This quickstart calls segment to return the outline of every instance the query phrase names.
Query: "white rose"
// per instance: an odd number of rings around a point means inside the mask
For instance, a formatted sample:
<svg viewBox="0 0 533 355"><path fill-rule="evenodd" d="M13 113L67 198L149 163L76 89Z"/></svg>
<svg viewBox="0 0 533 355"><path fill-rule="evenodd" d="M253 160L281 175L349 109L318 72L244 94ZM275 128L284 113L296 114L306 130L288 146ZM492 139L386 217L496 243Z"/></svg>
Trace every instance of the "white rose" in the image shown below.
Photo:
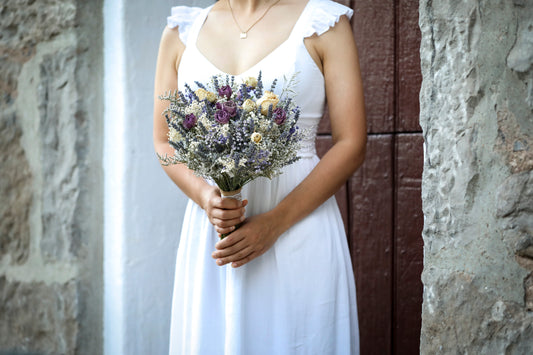
<svg viewBox="0 0 533 355"><path fill-rule="evenodd" d="M244 82L247 86L256 87L258 82L256 77L248 77L243 80Z"/></svg>
<svg viewBox="0 0 533 355"><path fill-rule="evenodd" d="M250 112L255 111L257 107L256 103L252 100L250 99L246 99L243 104L243 108L246 112Z"/></svg>

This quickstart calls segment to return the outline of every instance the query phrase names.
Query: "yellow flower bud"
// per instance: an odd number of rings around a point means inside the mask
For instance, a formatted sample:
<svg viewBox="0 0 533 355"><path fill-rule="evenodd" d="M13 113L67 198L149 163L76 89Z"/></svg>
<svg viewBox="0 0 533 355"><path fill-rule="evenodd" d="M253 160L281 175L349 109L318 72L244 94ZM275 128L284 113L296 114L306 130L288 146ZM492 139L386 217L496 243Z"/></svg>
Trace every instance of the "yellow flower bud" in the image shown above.
<svg viewBox="0 0 533 355"><path fill-rule="evenodd" d="M272 109L275 109L278 103L279 103L279 99L277 95L269 91L265 91L262 97L257 100L257 105L261 107L261 112L264 116L268 114L269 107L272 105Z"/></svg>
<svg viewBox="0 0 533 355"><path fill-rule="evenodd" d="M262 139L262 135L260 133L256 132L255 132L251 135L251 139L254 143L258 144L260 143Z"/></svg>
<svg viewBox="0 0 533 355"><path fill-rule="evenodd" d="M200 101L206 99L211 102L217 101L216 100L216 96L214 93L201 88L197 90L196 89L195 93L197 97L198 97Z"/></svg>

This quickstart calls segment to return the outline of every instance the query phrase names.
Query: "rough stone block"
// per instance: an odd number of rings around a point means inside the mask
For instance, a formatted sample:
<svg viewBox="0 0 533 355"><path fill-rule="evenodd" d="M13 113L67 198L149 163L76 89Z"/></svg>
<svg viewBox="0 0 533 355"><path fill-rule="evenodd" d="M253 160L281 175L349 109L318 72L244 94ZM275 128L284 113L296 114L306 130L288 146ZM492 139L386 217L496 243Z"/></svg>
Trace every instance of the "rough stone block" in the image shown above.
<svg viewBox="0 0 533 355"><path fill-rule="evenodd" d="M29 215L33 194L30 188L32 182L31 173L20 140L22 132L17 123L15 114L5 115L0 115L0 152L2 152L0 160L0 259L9 256L11 264L23 264L29 256L30 236Z"/></svg>
<svg viewBox="0 0 533 355"><path fill-rule="evenodd" d="M476 354L533 354L533 315L528 310L531 306L531 285L533 233L533 188L530 175L533 168L531 108L527 101L531 94L531 60L528 41L533 41L533 33L527 33L533 13L533 0L480 2L473 0L422 0L420 4L420 23L422 34L421 53L423 81L421 92L421 121L425 142L423 185L424 236L424 300L422 320L421 354L471 353Z"/></svg>
<svg viewBox="0 0 533 355"><path fill-rule="evenodd" d="M505 160L507 166L509 166L512 172L516 173L533 170L533 131L527 132L527 130L522 128L514 114L509 109L505 108L497 111L498 131L498 135L496 143L496 150L501 153ZM531 116L524 119L531 122L532 112Z"/></svg>
<svg viewBox="0 0 533 355"><path fill-rule="evenodd" d="M497 201L497 217L506 217L518 213L526 211L533 211L533 172L526 172L519 174L514 174L507 178L498 190Z"/></svg>
<svg viewBox="0 0 533 355"><path fill-rule="evenodd" d="M76 66L75 48L70 47L61 50L53 55L44 56L40 68L40 81L38 93L40 120L40 126L41 152L44 190L42 196L42 224L43 232L41 242L41 253L46 261L55 261L71 257L71 249L72 239L76 232L77 225L74 223L76 207L80 190L78 158L76 150L78 135L76 128L77 96L75 72Z"/></svg>
<svg viewBox="0 0 533 355"><path fill-rule="evenodd" d="M33 46L39 42L49 40L66 29L71 28L75 25L76 8L75 4L75 0L47 0L45 6L42 1L28 0L4 0L0 5L0 16L2 20L0 23L0 47L9 47L13 49L21 49Z"/></svg>
<svg viewBox="0 0 533 355"><path fill-rule="evenodd" d="M5 113L9 107L13 104L15 99L17 95L17 79L21 68L21 64L12 61L11 58L7 58L6 56L2 55L2 50L0 46L0 111Z"/></svg>
<svg viewBox="0 0 533 355"><path fill-rule="evenodd" d="M0 263L3 267L0 271L0 354L101 354L103 349L102 314L102 258L101 247L102 215L101 211L103 190L101 170L102 121L103 0L2 0L0 6Z"/></svg>
<svg viewBox="0 0 533 355"><path fill-rule="evenodd" d="M522 8L518 17L518 25L517 38L507 59L507 63L509 67L518 72L528 72L533 64L533 19L531 15L533 12L533 2L531 0L518 4L514 4Z"/></svg>
<svg viewBox="0 0 533 355"><path fill-rule="evenodd" d="M64 284L46 284L42 282L25 283L8 281L5 277L0 277L0 313L1 317L0 328L0 344L2 350L11 353L66 354L75 354L79 327L78 310L78 295L76 283L72 281Z"/></svg>
<svg viewBox="0 0 533 355"><path fill-rule="evenodd" d="M0 91L3 95L0 99L0 108L5 104L10 104L17 95L17 79L22 64L28 61L35 53L35 48L38 43L50 40L62 32L75 26L76 20L76 13L75 0L47 0L44 5L42 1L28 0L3 0L0 5Z"/></svg>
<svg viewBox="0 0 533 355"><path fill-rule="evenodd" d="M464 354L468 353L477 354L531 354L533 350L533 315L526 313L520 305L499 299L486 288L481 280L472 275L457 272L452 274L436 276L431 287L424 295L424 302L426 306L421 339L421 354Z"/></svg>

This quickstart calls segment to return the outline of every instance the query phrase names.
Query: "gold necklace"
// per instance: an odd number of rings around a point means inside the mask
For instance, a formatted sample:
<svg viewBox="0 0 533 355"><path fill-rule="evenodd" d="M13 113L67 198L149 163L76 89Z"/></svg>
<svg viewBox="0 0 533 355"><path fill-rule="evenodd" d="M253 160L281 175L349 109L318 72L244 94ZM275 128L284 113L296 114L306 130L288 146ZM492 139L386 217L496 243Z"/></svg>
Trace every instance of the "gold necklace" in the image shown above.
<svg viewBox="0 0 533 355"><path fill-rule="evenodd" d="M247 34L266 14L270 9L278 3L281 1L279 0L275 1L272 5L270 5L260 17L250 26L249 26L247 30L243 31L236 19L232 8L231 5L230 0L227 0L232 16L233 19L236 25L240 31L240 39L245 39L247 38Z"/></svg>

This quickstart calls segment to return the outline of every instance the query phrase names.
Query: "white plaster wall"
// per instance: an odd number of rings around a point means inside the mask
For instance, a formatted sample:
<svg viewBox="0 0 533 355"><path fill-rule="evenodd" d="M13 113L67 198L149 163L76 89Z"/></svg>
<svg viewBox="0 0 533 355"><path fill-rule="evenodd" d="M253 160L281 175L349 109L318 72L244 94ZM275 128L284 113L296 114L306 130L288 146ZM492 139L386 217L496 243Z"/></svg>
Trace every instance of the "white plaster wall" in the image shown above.
<svg viewBox="0 0 533 355"><path fill-rule="evenodd" d="M172 6L181 5L207 6L213 1L178 1L162 0L147 2L143 0L105 0L104 5L105 109L104 146L105 191L104 292L104 354L168 354L168 340L175 257L186 199L160 168L153 149L152 138L153 81L159 40Z"/></svg>

